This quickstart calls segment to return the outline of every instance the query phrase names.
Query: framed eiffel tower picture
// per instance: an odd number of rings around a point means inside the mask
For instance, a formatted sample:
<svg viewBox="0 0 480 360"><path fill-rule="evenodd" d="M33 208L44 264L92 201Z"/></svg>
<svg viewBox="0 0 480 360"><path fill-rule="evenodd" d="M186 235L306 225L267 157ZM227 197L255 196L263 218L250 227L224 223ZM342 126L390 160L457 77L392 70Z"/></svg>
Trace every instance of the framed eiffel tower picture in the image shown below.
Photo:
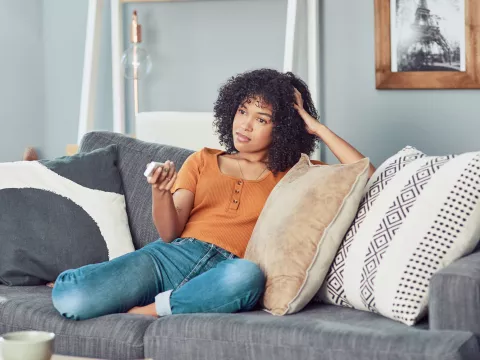
<svg viewBox="0 0 480 360"><path fill-rule="evenodd" d="M480 0L375 0L376 89L480 89Z"/></svg>

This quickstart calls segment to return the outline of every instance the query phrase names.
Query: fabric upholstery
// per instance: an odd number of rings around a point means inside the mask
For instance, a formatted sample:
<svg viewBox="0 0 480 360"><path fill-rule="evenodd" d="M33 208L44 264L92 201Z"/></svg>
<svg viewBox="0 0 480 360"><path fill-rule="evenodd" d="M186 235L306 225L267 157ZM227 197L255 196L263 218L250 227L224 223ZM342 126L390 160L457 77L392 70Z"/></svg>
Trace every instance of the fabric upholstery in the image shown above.
<svg viewBox="0 0 480 360"><path fill-rule="evenodd" d="M245 255L246 259L257 263L266 275L266 287L262 302L267 310L276 315L283 315L298 312L313 298L321 286L341 242L356 215L363 191L368 179L369 159L363 159L352 164L325 166L311 164L307 155L302 154L301 158L275 187L268 198L256 224Z"/></svg>
<svg viewBox="0 0 480 360"><path fill-rule="evenodd" d="M86 152L113 144L117 144L119 157L118 165L123 183L124 191L126 199L128 217L134 245L138 249L151 242L158 239L158 233L153 223L151 209L152 204L151 195L151 188L143 174L148 163L152 161L164 162L169 159L174 162L178 171L185 160L193 151L160 144L147 143L124 135L110 132L97 131L88 133L83 137L80 146L80 152Z"/></svg>
<svg viewBox="0 0 480 360"><path fill-rule="evenodd" d="M0 333L29 329L52 331L56 333L56 352L60 354L122 360L150 357L157 360L223 359L278 360L289 359L346 360L471 360L480 358L480 351L477 340L469 330L478 333L478 287L472 286L480 280L479 258L476 254L455 262L434 276L431 287L431 331L427 322L410 327L372 313L323 304L310 305L297 314L277 318L262 311L237 314L199 314L177 315L157 319L123 314L105 316L91 320L77 322L64 319L54 309L51 300L51 289L44 287L12 287L0 286ZM173 160L178 168L193 151L146 143L110 132L94 132L86 135L82 142L81 151L90 151L113 143L119 146L119 167L127 200L127 210L135 244L138 248L158 238L151 219L151 205L150 188L142 175L146 164L152 160ZM449 280L457 290L447 294ZM444 303L434 302L446 296ZM455 323L455 313L461 318Z"/></svg>
<svg viewBox="0 0 480 360"><path fill-rule="evenodd" d="M122 192L122 182L117 166L117 146L111 145L94 151L42 161L20 161L0 164L0 284L9 285L43 285L56 279L59 274L68 269L110 260L134 250L126 210L125 198Z"/></svg>
<svg viewBox="0 0 480 360"><path fill-rule="evenodd" d="M51 289L45 286L27 287L12 287L0 286L0 334L16 331L31 330L49 331L56 334L55 345L55 354L71 355L104 359L129 360L143 358L144 352L144 334L149 325L156 320L152 317L124 314L109 315L90 320L82 321L67 320L59 315L52 305L51 298Z"/></svg>
<svg viewBox="0 0 480 360"><path fill-rule="evenodd" d="M470 331L476 334L480 338L480 252L476 252L453 263L433 276L430 283L429 306L429 312L430 326L432 330L453 330Z"/></svg>
<svg viewBox="0 0 480 360"><path fill-rule="evenodd" d="M357 215L339 249L319 297L329 303L377 313L412 326L427 314L428 297L430 280L433 275L458 259L472 252L480 237L480 152L434 156L429 156L412 147L406 147L382 163L371 177Z"/></svg>
<svg viewBox="0 0 480 360"><path fill-rule="evenodd" d="M221 360L225 359L234 360L254 359L265 360L289 360L293 359L312 360L468 360L478 359L479 349L475 337L468 332L428 331L424 323L416 327L410 327L375 314L329 305L311 305L299 313L281 317L273 316L263 311L238 314L200 314L178 315L159 319L148 328L145 337L145 356L158 360L163 359L178 359L185 360L198 359Z"/></svg>

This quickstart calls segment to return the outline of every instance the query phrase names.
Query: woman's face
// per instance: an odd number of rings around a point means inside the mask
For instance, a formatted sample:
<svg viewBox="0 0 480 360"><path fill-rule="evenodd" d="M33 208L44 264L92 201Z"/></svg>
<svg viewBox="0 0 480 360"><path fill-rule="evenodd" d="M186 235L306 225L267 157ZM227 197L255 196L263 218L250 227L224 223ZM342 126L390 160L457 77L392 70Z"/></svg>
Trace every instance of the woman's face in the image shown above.
<svg viewBox="0 0 480 360"><path fill-rule="evenodd" d="M272 133L273 125L272 121L273 113L271 105L264 103L260 98L252 98L247 100L239 106L234 117L233 124L233 136L235 148L240 152L260 152L268 149L272 141Z"/></svg>

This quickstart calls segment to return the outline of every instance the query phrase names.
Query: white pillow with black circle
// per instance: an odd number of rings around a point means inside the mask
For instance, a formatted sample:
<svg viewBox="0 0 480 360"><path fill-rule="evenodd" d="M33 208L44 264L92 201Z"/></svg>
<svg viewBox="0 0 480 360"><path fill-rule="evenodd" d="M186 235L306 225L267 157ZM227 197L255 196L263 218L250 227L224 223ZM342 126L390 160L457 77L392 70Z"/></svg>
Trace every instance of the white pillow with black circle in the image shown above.
<svg viewBox="0 0 480 360"><path fill-rule="evenodd" d="M54 280L62 271L89 264L107 261L135 250L130 232L121 178L117 166L117 145L112 145L87 153L81 153L52 160L8 162L0 164L0 277L0 283L7 285L39 285Z"/></svg>

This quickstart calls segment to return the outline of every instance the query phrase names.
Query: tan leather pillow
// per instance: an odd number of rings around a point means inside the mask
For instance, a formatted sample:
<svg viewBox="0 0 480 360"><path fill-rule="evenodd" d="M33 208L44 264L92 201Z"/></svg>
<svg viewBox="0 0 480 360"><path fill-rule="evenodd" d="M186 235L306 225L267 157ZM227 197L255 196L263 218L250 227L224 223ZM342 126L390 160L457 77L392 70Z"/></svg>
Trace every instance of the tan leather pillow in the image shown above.
<svg viewBox="0 0 480 360"><path fill-rule="evenodd" d="M346 165L313 165L306 154L302 154L299 161L276 186L270 194L255 226L245 254L245 258L258 264L266 275L266 287L262 302L265 309L275 315L291 314L302 310L319 290L330 267L341 241L354 219L368 179L369 159L365 158L355 163Z"/></svg>

